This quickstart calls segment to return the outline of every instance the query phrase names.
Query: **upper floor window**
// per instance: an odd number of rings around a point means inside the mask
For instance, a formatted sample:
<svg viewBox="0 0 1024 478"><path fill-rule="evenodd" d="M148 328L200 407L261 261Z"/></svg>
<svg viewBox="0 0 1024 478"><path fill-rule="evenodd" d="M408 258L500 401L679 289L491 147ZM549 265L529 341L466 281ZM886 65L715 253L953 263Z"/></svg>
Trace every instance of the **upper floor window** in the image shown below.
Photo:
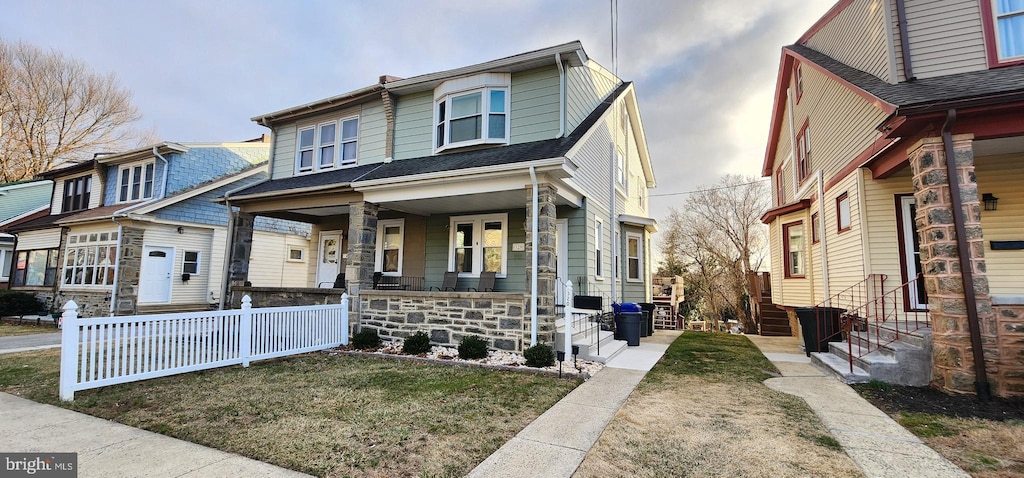
<svg viewBox="0 0 1024 478"><path fill-rule="evenodd" d="M836 198L837 231L841 233L850 229L852 224L851 219L850 199L849 198L848 193L844 192Z"/></svg>
<svg viewBox="0 0 1024 478"><path fill-rule="evenodd" d="M796 140L796 144L798 179L801 182L808 177L810 170L811 140L809 127L806 122L798 134Z"/></svg>
<svg viewBox="0 0 1024 478"><path fill-rule="evenodd" d="M358 138L358 126L359 118L355 117L320 124L315 126L301 127L298 132L298 144L296 156L296 172L310 172L330 169L339 166L353 165L357 162Z"/></svg>
<svg viewBox="0 0 1024 478"><path fill-rule="evenodd" d="M149 199L153 197L154 187L154 183L155 163L151 161L143 164L125 165L121 166L119 173L119 189L118 202L136 201L142 199Z"/></svg>
<svg viewBox="0 0 1024 478"><path fill-rule="evenodd" d="M803 92L803 86L802 67L800 63L797 63L794 68L794 86L796 94L796 101L799 102L802 96Z"/></svg>
<svg viewBox="0 0 1024 478"><path fill-rule="evenodd" d="M440 151L448 148L490 143L507 143L509 139L509 123L508 119L509 103L508 88L483 87L474 91L454 93L442 96L436 100L435 131L435 150Z"/></svg>
<svg viewBox="0 0 1024 478"><path fill-rule="evenodd" d="M80 210L88 208L91 190L91 175L65 180L64 185L63 198L61 212L63 213Z"/></svg>
<svg viewBox="0 0 1024 478"><path fill-rule="evenodd" d="M616 151L616 185L624 190L628 196L628 167L624 156L620 151Z"/></svg>
<svg viewBox="0 0 1024 478"><path fill-rule="evenodd" d="M994 44L997 63L1024 61L1024 0L991 0L993 33L991 40Z"/></svg>
<svg viewBox="0 0 1024 478"><path fill-rule="evenodd" d="M784 187L784 178L781 165L776 171L775 176L775 185L776 205L782 206L785 202Z"/></svg>

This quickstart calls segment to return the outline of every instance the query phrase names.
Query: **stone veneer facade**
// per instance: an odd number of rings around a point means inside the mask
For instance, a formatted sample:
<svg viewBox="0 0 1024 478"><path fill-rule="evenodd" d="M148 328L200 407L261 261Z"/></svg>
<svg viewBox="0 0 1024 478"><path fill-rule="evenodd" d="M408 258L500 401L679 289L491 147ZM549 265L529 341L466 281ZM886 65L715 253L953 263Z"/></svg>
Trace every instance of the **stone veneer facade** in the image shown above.
<svg viewBox="0 0 1024 478"><path fill-rule="evenodd" d="M358 298L360 309L358 321L352 320L361 328L375 329L383 339L400 340L419 331L427 332L433 344L457 347L464 336L472 335L487 339L492 349L522 352L530 337L530 323L525 308L529 296L521 293L487 292L436 292L364 290Z"/></svg>
<svg viewBox="0 0 1024 478"><path fill-rule="evenodd" d="M114 311L117 316L129 315L135 315L137 311L137 298L143 252L142 252L145 229L126 225L121 227L121 233L119 238L120 258L118 265L116 288L117 288L116 302Z"/></svg>
<svg viewBox="0 0 1024 478"><path fill-rule="evenodd" d="M992 392L1000 396L1019 396L1024 395L1024 298L1017 297L1009 303L993 303L993 312L997 329L999 358L997 372L997 387Z"/></svg>
<svg viewBox="0 0 1024 478"><path fill-rule="evenodd" d="M533 208L532 204L533 192L532 186L526 187L527 205L527 214L524 228L526 232L526 247L527 257L531 256L533 247L538 247L537 294L538 342L554 342L556 317L555 312L556 250L556 223L557 215L555 201L557 189L549 183L540 183L538 187L538 237L534 241L532 221ZM527 262L527 278L526 291L532 291L532 257ZM529 309L530 305L527 301L524 305Z"/></svg>
<svg viewBox="0 0 1024 478"><path fill-rule="evenodd" d="M243 295L250 295L252 307L284 307L310 305L323 305L340 303L343 290L328 288L290 288L268 287L232 287L229 304L232 309L239 309Z"/></svg>

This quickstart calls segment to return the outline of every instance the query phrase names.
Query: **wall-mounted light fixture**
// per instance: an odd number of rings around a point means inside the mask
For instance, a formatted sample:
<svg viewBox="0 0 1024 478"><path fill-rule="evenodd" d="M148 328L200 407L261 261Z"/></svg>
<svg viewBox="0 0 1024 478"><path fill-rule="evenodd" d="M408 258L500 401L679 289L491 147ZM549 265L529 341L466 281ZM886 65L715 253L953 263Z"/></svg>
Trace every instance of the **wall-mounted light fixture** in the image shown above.
<svg viewBox="0 0 1024 478"><path fill-rule="evenodd" d="M982 200L984 204L984 210L989 211L993 211L997 210L998 198L990 193L983 193Z"/></svg>
<svg viewBox="0 0 1024 478"><path fill-rule="evenodd" d="M177 233L179 234L183 234L184 232L184 228L182 226L178 226L177 229Z"/></svg>

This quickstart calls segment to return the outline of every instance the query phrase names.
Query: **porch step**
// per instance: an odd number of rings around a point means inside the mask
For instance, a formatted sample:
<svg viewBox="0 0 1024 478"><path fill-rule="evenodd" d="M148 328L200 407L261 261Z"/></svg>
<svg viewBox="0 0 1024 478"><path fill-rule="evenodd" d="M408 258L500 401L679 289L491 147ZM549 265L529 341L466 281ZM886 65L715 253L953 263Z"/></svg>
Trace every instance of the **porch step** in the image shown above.
<svg viewBox="0 0 1024 478"><path fill-rule="evenodd" d="M864 383L871 380L870 374L855 364L851 372L849 361L830 353L813 352L811 355L811 363L817 366L818 368L835 375L845 383Z"/></svg>
<svg viewBox="0 0 1024 478"><path fill-rule="evenodd" d="M829 353L812 353L812 362L831 370L848 383L852 380L864 379L856 373L850 374L850 357L852 352L855 372L860 371L866 374L865 381L873 379L898 385L925 386L931 381L931 364L930 329L909 334L902 334L900 339L878 347L867 354L868 348L856 342L850 343L845 341L829 343ZM926 347L917 346L922 341L930 345Z"/></svg>
<svg viewBox="0 0 1024 478"><path fill-rule="evenodd" d="M760 335L765 336L793 336L793 332L790 324L788 313L784 310L777 307L769 301L767 302L762 302L759 307L760 313Z"/></svg>
<svg viewBox="0 0 1024 478"><path fill-rule="evenodd" d="M210 310L210 304L204 303L196 303L192 304L169 304L139 305L137 308L137 315L143 315L164 314L190 312L194 312Z"/></svg>
<svg viewBox="0 0 1024 478"><path fill-rule="evenodd" d="M592 325L583 330L574 330L572 344L579 348L578 359L602 363L606 363L624 350L627 345L627 341L615 340L613 332L601 330L598 323L588 323ZM557 321L558 326L555 336L555 350L561 350L564 339L564 328L561 321Z"/></svg>

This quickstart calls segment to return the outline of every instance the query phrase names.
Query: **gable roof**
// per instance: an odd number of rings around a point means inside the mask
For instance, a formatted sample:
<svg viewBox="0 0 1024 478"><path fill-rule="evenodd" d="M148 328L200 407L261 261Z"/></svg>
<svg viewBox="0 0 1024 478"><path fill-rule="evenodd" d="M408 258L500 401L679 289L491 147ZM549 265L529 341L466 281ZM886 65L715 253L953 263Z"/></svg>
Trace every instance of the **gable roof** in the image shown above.
<svg viewBox="0 0 1024 478"><path fill-rule="evenodd" d="M384 182L391 179L464 170L472 168L512 165L562 157L593 127L616 100L622 97L633 83L624 81L604 99L570 135L563 137L524 143L391 161L387 163L369 164L322 173L309 174L267 181L232 193L231 200L287 192L305 192L331 188L350 187L359 182Z"/></svg>

